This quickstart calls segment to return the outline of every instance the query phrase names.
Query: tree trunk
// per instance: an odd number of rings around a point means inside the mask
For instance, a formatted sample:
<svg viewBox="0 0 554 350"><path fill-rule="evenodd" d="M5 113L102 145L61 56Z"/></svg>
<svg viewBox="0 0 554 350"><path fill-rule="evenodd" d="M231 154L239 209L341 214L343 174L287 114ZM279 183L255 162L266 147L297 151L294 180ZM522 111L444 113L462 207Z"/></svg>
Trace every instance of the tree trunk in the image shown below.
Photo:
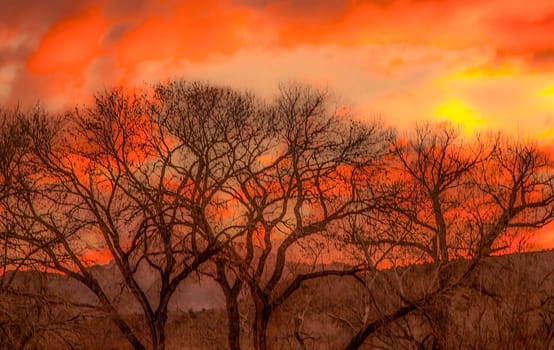
<svg viewBox="0 0 554 350"><path fill-rule="evenodd" d="M254 297L255 307L255 316L253 333L254 339L254 348L257 350L267 350L267 329L271 312L269 305L260 297Z"/></svg>
<svg viewBox="0 0 554 350"><path fill-rule="evenodd" d="M154 322L154 327L155 333L153 341L153 350L165 350L165 328L167 321L167 308L164 312L160 312Z"/></svg>
<svg viewBox="0 0 554 350"><path fill-rule="evenodd" d="M228 280L225 272L226 266L224 260L217 260L217 276L216 280L219 284L225 296L227 316L228 326L228 345L231 350L240 350L240 333L241 335L240 317L238 301L238 297L242 288L242 282L237 277L232 286Z"/></svg>
<svg viewBox="0 0 554 350"><path fill-rule="evenodd" d="M232 300L226 302L228 319L228 343L231 350L240 350L240 334L241 330L240 323L240 317L237 299L233 298Z"/></svg>

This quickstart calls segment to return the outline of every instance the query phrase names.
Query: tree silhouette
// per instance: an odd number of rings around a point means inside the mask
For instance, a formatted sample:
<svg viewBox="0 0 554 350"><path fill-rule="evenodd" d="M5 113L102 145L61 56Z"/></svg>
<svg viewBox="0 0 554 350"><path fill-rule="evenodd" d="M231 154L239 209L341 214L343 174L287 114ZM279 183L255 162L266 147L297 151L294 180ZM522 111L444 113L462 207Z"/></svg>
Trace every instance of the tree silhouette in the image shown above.
<svg viewBox="0 0 554 350"><path fill-rule="evenodd" d="M248 284L255 311L253 323L254 347L258 349L267 349L267 328L273 312L291 296L305 281L331 275L351 275L363 268L355 266L336 269L327 267L321 253L341 221L354 215L374 209L382 199L375 196L367 181L376 171L378 163L385 152L385 132L376 125L365 125L354 122L330 108L330 98L325 92L301 85L291 85L281 88L279 95L266 113L265 150L255 168L249 168L239 175L240 190L236 194L236 200L248 209L247 231L241 241L227 247L224 251L225 257L218 265L218 279L226 295L231 324L238 325L237 296L243 284ZM293 269L294 263L300 262L298 269ZM232 348L237 349L239 344L235 342ZM292 263L287 267L287 261Z"/></svg>
<svg viewBox="0 0 554 350"><path fill-rule="evenodd" d="M6 207L16 224L10 239L27 244L33 252L33 258L50 270L55 270L79 281L96 295L101 306L135 349L143 349L149 344L154 349L164 349L169 303L179 284L194 272L244 229L236 223L225 219L222 213L228 199L226 190L234 172L243 167L256 141L244 134L256 116L252 97L228 89L180 82L157 85L152 91L133 91L113 90L96 96L95 104L54 122L51 116L37 115L27 119L24 126L29 138L32 156L19 166L29 171L18 184L23 190L10 198ZM114 263L126 290L140 309L148 336L145 340L120 311L100 280L88 267L94 260L94 254L107 254ZM155 276L155 292L152 296L152 286L138 279L145 273Z"/></svg>
<svg viewBox="0 0 554 350"><path fill-rule="evenodd" d="M96 95L92 104L55 116L38 107L27 110L0 110L0 290L9 301L22 296L31 300L26 308L0 302L0 316L23 312L36 313L24 319L37 325L50 324L42 311L71 323L75 316L100 314L110 319L133 349L165 349L172 300L183 282L200 274L211 276L220 286L225 299L229 347L266 349L279 340L270 333L271 325L303 293L302 288L345 276L363 288L358 320L354 323L339 313L329 315L348 325L349 333L344 349L357 349L381 336L401 333L421 345L448 346L446 325L451 324L446 303L450 296L472 285L486 257L505 251L522 232L549 224L554 216L554 174L550 158L537 145L501 136L465 139L450 125L426 125L401 138L380 124L355 121L344 109L337 109L329 92L296 83L281 87L276 97L266 103L252 94L206 84L176 80L142 88L112 89ZM66 276L92 293L96 302L87 304L48 294L48 288L35 290L20 282L29 270ZM305 348L318 340L309 334L309 304L294 314L292 344ZM7 346L16 346L37 329L19 319L3 327ZM403 327L419 316L432 332L418 340ZM110 262L114 283L92 266L100 262ZM63 322L34 338L33 343L50 333L63 334L69 330ZM130 313L122 307L122 298L134 311Z"/></svg>
<svg viewBox="0 0 554 350"><path fill-rule="evenodd" d="M431 261L434 267L430 270L432 278L421 295L411 295L399 275L391 285L392 294L400 302L398 306L378 314L356 333L345 349L358 349L370 335L420 309L442 302L443 298L457 288L464 287L477 271L484 257L510 247L502 245L503 238L510 238L522 230L542 227L554 219L554 170L547 155L534 144L499 136L485 140L478 138L472 142L464 143L459 133L450 126L427 126L417 128L409 139L392 139L393 162L397 179L393 184L397 194L385 209L387 219L385 223L390 227L388 235L367 238L363 242L367 245L385 246L402 251L400 264L418 261ZM446 346L444 339L435 339L436 344ZM444 314L441 323L446 324L448 315ZM469 261L465 265L459 263L460 258Z"/></svg>

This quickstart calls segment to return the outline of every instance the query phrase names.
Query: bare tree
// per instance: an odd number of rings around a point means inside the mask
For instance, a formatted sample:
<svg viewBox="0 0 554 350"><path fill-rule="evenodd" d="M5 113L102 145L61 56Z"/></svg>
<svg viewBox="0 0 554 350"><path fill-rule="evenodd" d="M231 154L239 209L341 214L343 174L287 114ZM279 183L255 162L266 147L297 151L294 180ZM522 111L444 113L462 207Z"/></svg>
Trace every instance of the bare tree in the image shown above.
<svg viewBox="0 0 554 350"><path fill-rule="evenodd" d="M475 173L479 165L486 162L494 145L488 149L480 140L465 143L458 131L451 126L425 126L416 128L414 137L407 140L392 140L393 151L398 171L397 187L401 190L396 200L389 208L396 223L398 237L392 239L403 245L417 249L437 264L441 262L447 263L453 254L460 253L455 245L456 239L466 234L464 225L459 225L459 221L467 221L464 217L455 215L456 212L463 211L464 198L467 194L466 190L470 185L469 180L470 174Z"/></svg>
<svg viewBox="0 0 554 350"><path fill-rule="evenodd" d="M18 182L27 174L23 165L30 154L29 139L25 132L25 119L28 113L40 113L40 107L36 106L25 112L18 108L0 110L0 248L0 330L2 340L0 346L8 348L21 349L40 346L46 348L73 348L78 341L78 336L85 334L79 323L90 316L88 307L82 310L83 305L72 304L60 297L52 294L49 290L47 274L44 267L37 263L34 257L37 249L23 241L15 240L13 234L16 229L16 222L8 205L12 203L11 199L22 194L22 189Z"/></svg>
<svg viewBox="0 0 554 350"><path fill-rule="evenodd" d="M23 191L9 201L8 209L17 222L10 239L26 243L33 251L33 258L48 269L57 271L79 281L95 294L100 305L135 349L164 349L169 302L180 283L194 272L244 229L224 216L228 200L225 189L234 173L242 167L255 143L244 133L255 116L252 96L199 83L169 82L145 91L114 90L98 95L92 107L79 109L55 123L50 115L33 115L26 124L32 155L23 166L29 171L19 184ZM101 278L88 268L95 260L95 254L106 254L114 263L126 290L140 311L148 336L144 339L120 311ZM155 275L154 285L140 279L146 275Z"/></svg>
<svg viewBox="0 0 554 350"><path fill-rule="evenodd" d="M497 137L486 143L479 139L465 144L458 133L450 127L440 126L436 129L426 126L417 129L413 137L406 140L399 139L393 140L393 152L398 166L395 187L400 189L399 195L386 210L391 230L388 236L370 239L369 244L386 245L406 252L404 264L416 261L431 261L436 267L430 270L437 278L421 295L408 295L404 286L400 282L394 294L403 302L398 307L379 314L355 334L346 349L358 349L367 338L383 327L403 318L417 310L441 302L447 294L466 283L474 273L484 257L508 247L501 244L504 237L513 237L514 232L541 227L554 219L554 174L549 157L530 142L514 141L504 137ZM453 257L468 259L468 263L460 265ZM441 324L448 324L448 320L442 319Z"/></svg>
<svg viewBox="0 0 554 350"><path fill-rule="evenodd" d="M258 161L238 175L239 188L235 190L234 197L246 209L247 229L243 237L225 251L227 264L219 264L218 278L227 294L235 288L235 296L243 283L248 285L255 310L253 323L254 345L255 349L266 349L268 325L272 314L283 303L307 280L332 275L352 275L364 267L329 268L330 261L321 254L339 227L338 223L355 214L365 212L377 206L378 200L366 182L377 170L377 165L385 152L385 131L376 125L367 125L353 121L346 116L341 116L331 108L329 96L326 92L299 85L283 87L266 115L264 149L258 156ZM232 296L226 300L234 304L231 309L236 309L236 297ZM228 322L238 324L235 311ZM235 342L234 349L239 347Z"/></svg>
<svg viewBox="0 0 554 350"><path fill-rule="evenodd" d="M11 231L13 223L9 215L4 208L7 199L11 197L18 189L14 184L21 175L19 172L19 164L25 156L28 151L24 134L21 125L18 121L24 113L19 110L0 109L0 204L2 205L0 209L0 230L1 234L0 243L0 269L0 290L8 288L12 281L11 275L7 274L7 270L18 270L21 266L21 261L18 257L26 255L22 252L14 253L18 250L18 246L13 244L8 238Z"/></svg>

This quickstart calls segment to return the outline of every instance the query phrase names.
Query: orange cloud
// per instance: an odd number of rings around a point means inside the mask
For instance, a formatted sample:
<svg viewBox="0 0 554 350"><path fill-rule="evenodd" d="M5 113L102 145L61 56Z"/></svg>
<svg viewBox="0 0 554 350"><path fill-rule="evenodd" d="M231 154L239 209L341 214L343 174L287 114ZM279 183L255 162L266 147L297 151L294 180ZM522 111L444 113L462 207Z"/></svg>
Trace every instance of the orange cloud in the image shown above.
<svg viewBox="0 0 554 350"><path fill-rule="evenodd" d="M89 8L75 15L64 18L52 26L41 39L37 49L30 56L28 62L28 68L31 73L38 74L64 73L75 74L81 74L91 62L101 51L101 41L107 29L107 24L99 8Z"/></svg>
<svg viewBox="0 0 554 350"><path fill-rule="evenodd" d="M266 16L265 20L272 23L279 38L278 44L287 47L309 44L318 45L334 44L339 45L356 45L400 43L435 46L452 49L486 46L495 48L500 56L525 55L530 59L547 57L554 62L554 46L551 40L551 33L554 28L554 4L547 0L535 0L532 7L523 2L508 2L499 0L483 1L471 0L462 2L451 0L437 0L415 1L411 0L357 1L326 1L324 6L319 6L311 1L300 1L282 0L273 2L262 9ZM306 11L311 7L312 11Z"/></svg>
<svg viewBox="0 0 554 350"><path fill-rule="evenodd" d="M195 60L204 60L213 54L229 54L239 49L244 42L242 35L250 20L248 11L242 8L226 7L223 2L212 0L200 2L189 1L181 3L172 8L171 12L165 16L160 15L151 17L126 33L117 44L117 55L120 64L123 68L134 67L145 61L173 61L182 59Z"/></svg>
<svg viewBox="0 0 554 350"><path fill-rule="evenodd" d="M78 6L69 1L62 2L52 11L56 14L37 18L36 11L30 13L31 18L22 17L24 5L10 5L6 9L13 14L0 14L0 18L18 17L22 20L6 22L10 31L25 31L17 37L26 37L24 48L15 48L5 54L0 46L0 72L3 58L16 69L21 59L26 60L21 76L10 80L14 88L6 87L2 94L8 98L21 98L20 93L28 94L28 90L19 88L35 81L33 89L43 97L56 96L58 102L68 95L67 88L76 97L116 83L148 81L152 79L164 79L177 73L202 78L201 74L212 75L228 80L232 72L220 71L221 64L231 67L238 55L250 54L249 65L258 70L265 62L253 62L260 57L283 57L278 67L264 67L264 76L280 76L265 85L275 85L279 80L298 79L335 85L336 71L351 69L351 49L381 46L386 63L381 65L379 54L358 58L365 60L370 67L364 79L406 77L414 72L413 68L428 69L430 64L443 65L442 52L415 63L410 57L417 50L449 52L474 48L490 48L494 56L478 64L505 64L504 57L515 56L527 69L551 70L554 66L554 45L550 45L550 33L554 26L554 4L547 0L537 0L530 6L497 0L483 1L428 0L424 1L402 0L329 0L324 2L316 0L208 0L204 2L185 0L143 2L139 5L129 0L106 0L91 9L89 0ZM314 49L309 62L288 61L284 56L307 48ZM334 64L317 73L313 67L320 69L330 62ZM49 26L44 36L42 30L29 28ZM358 91L343 91L348 94L363 95ZM43 82L32 76L41 75L47 79ZM344 68L339 67L341 57L345 57ZM305 71L292 77L288 72ZM29 47L33 48L29 53L23 52ZM370 98L362 103L374 103ZM243 77L244 71L235 74ZM468 57L467 63L475 59Z"/></svg>
<svg viewBox="0 0 554 350"><path fill-rule="evenodd" d="M327 7L332 13L321 11L303 16L283 15L283 20L279 23L281 43L285 45L296 45L304 43L321 44L330 42L341 45L357 45L381 43L418 43L441 44L445 46L459 46L472 39L468 31L463 32L457 31L457 17L456 4L451 1L401 1L349 1L345 3L341 1L334 1L345 5L341 8L337 5ZM465 6L470 9L472 1L467 1Z"/></svg>

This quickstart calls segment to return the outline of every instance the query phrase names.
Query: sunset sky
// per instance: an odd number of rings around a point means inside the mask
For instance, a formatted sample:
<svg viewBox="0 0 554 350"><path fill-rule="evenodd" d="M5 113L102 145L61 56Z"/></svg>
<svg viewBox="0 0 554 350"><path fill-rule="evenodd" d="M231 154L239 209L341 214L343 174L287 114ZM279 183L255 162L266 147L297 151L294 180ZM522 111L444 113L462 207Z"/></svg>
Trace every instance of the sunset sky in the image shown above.
<svg viewBox="0 0 554 350"><path fill-rule="evenodd" d="M115 85L140 84L175 77L204 80L253 90L264 95L272 95L278 83L296 80L330 88L362 118L379 117L391 125L406 128L421 120L450 120L462 124L467 133L483 129L498 129L536 137L549 143L554 139L554 2L549 0L259 0L146 1L130 0L81 1L67 0L19 0L2 2L0 15L0 103L24 105L40 101L49 108L60 109L88 100L93 92ZM548 245L554 246L554 238L544 238Z"/></svg>

